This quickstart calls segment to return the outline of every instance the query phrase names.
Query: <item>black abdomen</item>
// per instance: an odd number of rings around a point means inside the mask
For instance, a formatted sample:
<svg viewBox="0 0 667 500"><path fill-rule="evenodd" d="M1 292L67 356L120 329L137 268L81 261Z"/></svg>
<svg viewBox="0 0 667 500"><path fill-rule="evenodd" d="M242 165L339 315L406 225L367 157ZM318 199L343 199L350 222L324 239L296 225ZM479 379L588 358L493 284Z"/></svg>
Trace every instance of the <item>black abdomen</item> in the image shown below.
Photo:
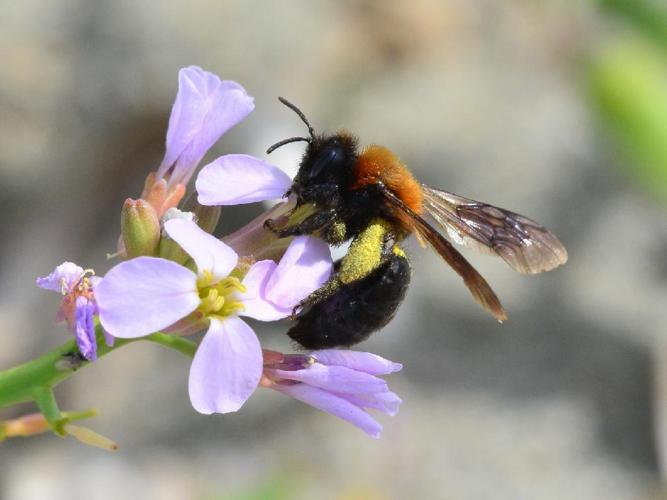
<svg viewBox="0 0 667 500"><path fill-rule="evenodd" d="M404 297L410 281L411 271L409 263L403 255L392 254L388 260L365 277L352 283L342 286L333 295L314 305L303 314L297 318L297 323L288 332L288 336L307 349L319 349L353 345L367 339L370 334L386 325L393 317Z"/></svg>

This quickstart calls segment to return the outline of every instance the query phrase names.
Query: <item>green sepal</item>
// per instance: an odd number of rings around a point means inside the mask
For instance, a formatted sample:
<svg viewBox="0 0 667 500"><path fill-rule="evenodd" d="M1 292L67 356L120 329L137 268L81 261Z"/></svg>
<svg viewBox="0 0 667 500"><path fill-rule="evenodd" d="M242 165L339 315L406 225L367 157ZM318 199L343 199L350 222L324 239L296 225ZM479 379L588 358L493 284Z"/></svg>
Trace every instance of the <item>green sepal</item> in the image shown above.
<svg viewBox="0 0 667 500"><path fill-rule="evenodd" d="M156 256L160 239L160 225L157 214L151 205L146 201L141 199L137 200L127 199L124 204L121 214L121 233L127 257L132 258L140 256Z"/></svg>

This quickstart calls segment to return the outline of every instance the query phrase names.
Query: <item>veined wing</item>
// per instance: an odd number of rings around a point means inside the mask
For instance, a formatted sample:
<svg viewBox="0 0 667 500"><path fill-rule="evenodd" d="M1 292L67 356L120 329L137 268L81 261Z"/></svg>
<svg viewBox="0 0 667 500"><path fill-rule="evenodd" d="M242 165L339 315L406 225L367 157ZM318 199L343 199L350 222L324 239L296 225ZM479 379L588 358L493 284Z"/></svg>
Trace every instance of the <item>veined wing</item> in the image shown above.
<svg viewBox="0 0 667 500"><path fill-rule="evenodd" d="M508 318L498 298L487 282L469 262L458 251L455 247L424 219L409 207L389 189L380 183L379 187L385 198L395 209L403 212L412 222L416 231L420 234L463 280L475 300L486 310L490 312L499 322Z"/></svg>
<svg viewBox="0 0 667 500"><path fill-rule="evenodd" d="M516 213L484 203L462 197L449 192L422 185L425 209L439 225L443 227L454 242L472 247L487 253L495 254L501 257L516 271L526 274L534 274L551 270L566 262L568 257L566 249L556 236L534 221Z"/></svg>

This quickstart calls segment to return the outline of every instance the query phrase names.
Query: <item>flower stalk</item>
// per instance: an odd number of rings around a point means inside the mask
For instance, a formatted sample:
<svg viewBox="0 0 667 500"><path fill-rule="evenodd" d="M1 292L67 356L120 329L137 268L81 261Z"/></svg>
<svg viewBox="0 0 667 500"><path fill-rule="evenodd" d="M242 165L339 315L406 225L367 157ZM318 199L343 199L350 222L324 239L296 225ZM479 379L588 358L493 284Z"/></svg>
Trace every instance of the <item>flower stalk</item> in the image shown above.
<svg viewBox="0 0 667 500"><path fill-rule="evenodd" d="M91 363L81 356L75 340L70 340L53 350L33 360L0 372L0 408L7 407L20 403L31 401L35 402L51 430L62 437L68 434L67 427L72 420L94 416L88 412L69 413L60 411L53 390L59 383L67 379L80 369ZM193 358L196 349L196 343L178 336L157 332L143 338ZM97 325L96 332L99 349L97 354L99 358L139 339L117 339L113 346L109 346L103 341L104 337L101 327Z"/></svg>

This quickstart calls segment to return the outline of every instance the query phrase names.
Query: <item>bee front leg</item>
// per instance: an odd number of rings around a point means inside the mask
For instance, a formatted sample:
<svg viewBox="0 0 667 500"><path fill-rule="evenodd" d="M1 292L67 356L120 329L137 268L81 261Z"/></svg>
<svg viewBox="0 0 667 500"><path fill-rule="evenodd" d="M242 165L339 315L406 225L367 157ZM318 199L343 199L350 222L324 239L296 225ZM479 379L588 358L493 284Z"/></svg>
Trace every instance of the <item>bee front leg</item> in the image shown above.
<svg viewBox="0 0 667 500"><path fill-rule="evenodd" d="M264 223L264 227L268 230L273 232L280 238L307 234L311 234L331 224L337 217L337 212L333 209L330 210L318 212L308 217L299 223L292 226L281 228L277 227L276 222L272 219L267 219Z"/></svg>

